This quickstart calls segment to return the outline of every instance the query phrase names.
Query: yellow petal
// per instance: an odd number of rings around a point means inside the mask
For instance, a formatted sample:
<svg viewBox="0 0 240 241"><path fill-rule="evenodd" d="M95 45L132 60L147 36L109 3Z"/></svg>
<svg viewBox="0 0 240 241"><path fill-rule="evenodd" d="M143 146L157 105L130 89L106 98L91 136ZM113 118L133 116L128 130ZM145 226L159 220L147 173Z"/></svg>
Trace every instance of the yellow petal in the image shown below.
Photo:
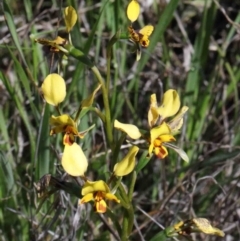
<svg viewBox="0 0 240 241"><path fill-rule="evenodd" d="M166 233L168 237L172 237L180 235L190 235L190 234L195 232L199 233L203 233L212 235L216 235L222 237L226 236L225 235L223 231L217 228L213 227L207 219L203 218L193 218L195 219L191 219L184 221L182 221L172 226Z"/></svg>
<svg viewBox="0 0 240 241"><path fill-rule="evenodd" d="M217 228L213 227L207 219L203 218L194 218L193 220L192 218L193 225L191 227L193 232L202 232L206 234L216 235L219 236L224 237L225 235L223 231Z"/></svg>
<svg viewBox="0 0 240 241"><path fill-rule="evenodd" d="M70 147L70 145L65 145L65 146L62 158L62 165L64 169L69 175L76 176L83 176L88 166L88 162L86 157L83 152L81 148L77 143L73 143Z"/></svg>
<svg viewBox="0 0 240 241"><path fill-rule="evenodd" d="M170 129L166 123L164 121L162 124L158 126L151 129L150 131L151 139L151 143L153 143L155 139L159 138L162 135L167 135L171 133Z"/></svg>
<svg viewBox="0 0 240 241"><path fill-rule="evenodd" d="M133 0L128 4L127 11L127 15L128 19L132 22L136 21L140 13L140 7L139 3L135 0Z"/></svg>
<svg viewBox="0 0 240 241"><path fill-rule="evenodd" d="M94 90L92 94L90 94L87 98L82 101L81 106L83 108L87 108L91 106L92 106L93 101L95 96L99 89L100 89L101 85L98 85L96 89Z"/></svg>
<svg viewBox="0 0 240 241"><path fill-rule="evenodd" d="M74 134L70 133L66 133L63 138L63 145L65 145L72 146L70 145L74 144L75 140Z"/></svg>
<svg viewBox="0 0 240 241"><path fill-rule="evenodd" d="M84 185L82 189L82 194L83 196L89 193L91 193L99 191L107 193L111 191L110 190L108 186L104 181L100 180L99 181L91 182L92 181L87 181Z"/></svg>
<svg viewBox="0 0 240 241"><path fill-rule="evenodd" d="M110 193L106 193L105 198L109 200L116 201L114 202L120 203L120 201L114 194Z"/></svg>
<svg viewBox="0 0 240 241"><path fill-rule="evenodd" d="M71 133L75 135L78 135L78 130L77 130L75 121L68 115L66 114L58 116L51 116L50 120L51 130L50 135L56 134L62 132L66 132Z"/></svg>
<svg viewBox="0 0 240 241"><path fill-rule="evenodd" d="M152 33L154 29L155 28L151 25L147 25L145 26L141 29L139 31L140 34L146 37L149 37Z"/></svg>
<svg viewBox="0 0 240 241"><path fill-rule="evenodd" d="M84 196L79 202L79 204L82 204L88 202L92 200L94 200L94 198L93 193L89 193L85 195Z"/></svg>
<svg viewBox="0 0 240 241"><path fill-rule="evenodd" d="M167 134L163 134L165 135L162 135L159 137L163 143L168 142L175 141L175 138L171 135Z"/></svg>
<svg viewBox="0 0 240 241"><path fill-rule="evenodd" d="M50 119L50 125L55 126L67 125L71 126L75 126L75 122L74 121L69 115L65 114L62 115L58 116L56 116L52 115Z"/></svg>
<svg viewBox="0 0 240 241"><path fill-rule="evenodd" d="M58 46L63 46L67 43L67 39L62 38L59 36L57 36L54 40L50 40L43 38L35 39L35 42L37 42L45 46L49 46L51 47L50 50L54 52L59 52Z"/></svg>
<svg viewBox="0 0 240 241"><path fill-rule="evenodd" d="M105 201L106 200L101 199L103 200L97 201L95 202L94 205L95 212L100 213L105 213L107 209L107 205Z"/></svg>
<svg viewBox="0 0 240 241"><path fill-rule="evenodd" d="M127 175L132 172L135 166L135 157L139 149L137 146L133 146L129 151L127 155L119 162L115 164L114 169L114 174L117 176L123 176Z"/></svg>
<svg viewBox="0 0 240 241"><path fill-rule="evenodd" d="M152 142L149 146L148 153L149 151L149 155L153 152L154 146Z"/></svg>
<svg viewBox="0 0 240 241"><path fill-rule="evenodd" d="M52 42L56 44L57 45L58 45L62 46L66 44L67 40L59 36L57 36Z"/></svg>
<svg viewBox="0 0 240 241"><path fill-rule="evenodd" d="M65 126L63 125L61 126L56 126L51 128L50 132L50 136L55 134L65 132Z"/></svg>
<svg viewBox="0 0 240 241"><path fill-rule="evenodd" d="M158 146L160 147L155 147L154 152L157 157L161 159L164 159L168 154L168 153L167 149L163 146Z"/></svg>
<svg viewBox="0 0 240 241"><path fill-rule="evenodd" d="M70 32L73 27L76 23L77 19L77 14L75 9L71 6L64 8L64 17L65 23L67 30L68 34Z"/></svg>
<svg viewBox="0 0 240 241"><path fill-rule="evenodd" d="M142 36L139 41L139 42L141 46L146 48L147 47L149 46L150 42L150 41L148 37L149 36Z"/></svg>
<svg viewBox="0 0 240 241"><path fill-rule="evenodd" d="M156 94L152 94L150 98L150 107L148 113L148 122L150 127L154 126L156 123L159 117L158 111L157 108L158 108L157 103Z"/></svg>
<svg viewBox="0 0 240 241"><path fill-rule="evenodd" d="M187 106L183 106L177 115L169 122L168 123L169 126L173 135L178 132L181 128L183 124L183 118L185 113L187 112L188 108Z"/></svg>
<svg viewBox="0 0 240 241"><path fill-rule="evenodd" d="M167 91L164 94L161 106L158 108L158 112L161 117L162 120L168 117L175 115L178 111L180 107L180 99L178 94L176 90L171 89Z"/></svg>
<svg viewBox="0 0 240 241"><path fill-rule="evenodd" d="M135 139L139 139L141 136L141 134L139 130L135 125L127 124L122 123L116 120L114 122L114 127L126 133L130 138Z"/></svg>
<svg viewBox="0 0 240 241"><path fill-rule="evenodd" d="M53 40L51 40L43 38L38 38L40 39L35 39L35 42L39 43L45 46L52 46L53 44Z"/></svg>
<svg viewBox="0 0 240 241"><path fill-rule="evenodd" d="M48 104L56 106L63 101L66 95L66 85L64 79L59 75L55 73L48 75L43 82L41 88L44 98Z"/></svg>
<svg viewBox="0 0 240 241"><path fill-rule="evenodd" d="M136 61L139 61L141 58L141 47L137 42L136 56Z"/></svg>
<svg viewBox="0 0 240 241"><path fill-rule="evenodd" d="M135 29L131 26L128 26L128 31L130 39L131 40L133 40L131 41L135 43L139 42L140 36L138 32L134 30Z"/></svg>

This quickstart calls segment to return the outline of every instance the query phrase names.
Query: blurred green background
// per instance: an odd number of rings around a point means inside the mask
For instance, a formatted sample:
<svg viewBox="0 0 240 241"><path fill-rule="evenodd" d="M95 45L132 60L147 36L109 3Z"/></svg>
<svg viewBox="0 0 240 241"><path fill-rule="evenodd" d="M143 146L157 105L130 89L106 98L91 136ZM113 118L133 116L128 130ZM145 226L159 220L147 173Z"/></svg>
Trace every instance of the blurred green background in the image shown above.
<svg viewBox="0 0 240 241"><path fill-rule="evenodd" d="M153 159L138 175L134 196L135 222L131 240L149 240L163 228L181 220L193 217L206 217L227 233L221 240L239 240L240 196L240 105L239 101L240 81L240 1L210 0L176 1L156 0L140 1L141 7L141 16L134 25L137 30L147 24L156 26L149 47L143 50L141 61L136 62L131 43L127 40L120 40L114 45L111 66L111 92L110 101L112 118L146 128L150 94L156 93L160 102L163 93L169 88L175 88L181 96L182 105L188 105L189 109L182 132L177 138L177 144L187 152L190 158L190 164L185 164L172 150L164 161ZM38 90L43 80L49 73L57 71L60 58L57 53L53 54L46 48L34 42L35 38L54 39L57 35L64 36L63 8L71 4L78 12L78 21L71 34L73 43L87 54L106 78L106 47L109 40L119 29L125 34L129 23L126 16L127 0L90 1L12 1L0 1L0 178L0 240L115 240L110 235L101 217L91 211L91 206L86 205L85 209L77 208L78 198L53 188L54 194L42 199L38 199L34 185L44 175L49 173L60 179L69 181L59 164L59 156L62 151L61 135L49 137L49 117L55 113L53 108L44 105ZM74 114L83 98L92 92L97 83L89 69L72 58L68 58L66 65L62 65L61 72L67 84L67 97L61 106L63 113ZM88 177L94 181L107 175L107 168L111 163L111 156L105 156L105 141L102 124L94 114L88 113L81 121L79 129L84 130L94 123L97 127L81 141L83 148L89 159ZM191 239L211 241L220 240L219 236L193 235ZM104 107L99 93L94 104L100 108ZM113 211L120 215L121 211L114 204ZM144 152L139 152L138 159L143 158ZM30 72L36 85L30 79Z"/></svg>

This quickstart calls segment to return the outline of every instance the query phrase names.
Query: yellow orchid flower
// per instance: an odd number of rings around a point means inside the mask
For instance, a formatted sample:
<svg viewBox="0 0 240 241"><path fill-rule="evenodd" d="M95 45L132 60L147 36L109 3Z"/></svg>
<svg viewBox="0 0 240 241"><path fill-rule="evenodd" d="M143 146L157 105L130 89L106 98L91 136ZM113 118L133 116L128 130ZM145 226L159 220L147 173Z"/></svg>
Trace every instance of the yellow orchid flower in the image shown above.
<svg viewBox="0 0 240 241"><path fill-rule="evenodd" d="M114 122L114 127L124 132L131 138L135 140L139 139L141 137L145 139L149 144L149 154L154 153L158 157L162 159L166 157L168 154L166 147L168 147L172 149L178 153L184 161L188 162L189 160L187 154L183 150L172 144L169 143L176 140L173 135L177 133L182 126L183 122L183 117L189 107L184 106L173 120L169 122L165 122L165 118L175 115L179 111L180 105L180 99L178 94L175 90L171 89L164 93L162 104L158 107L156 96L155 94L151 95L150 102L150 107L148 113L148 121L150 129L148 137L140 131L136 125L122 123L116 120Z"/></svg>
<svg viewBox="0 0 240 241"><path fill-rule="evenodd" d="M167 91L164 94L162 102L160 106L157 105L157 101L156 96L155 94L152 94L150 98L150 107L148 113L148 122L150 127L152 127L155 125L163 123L163 121L167 118L175 115L175 117L171 120L167 122L167 123L171 130L172 135L178 134L178 133L181 128L183 124L183 118L185 114L188 110L188 106L183 106L179 112L180 104L180 99L178 94L175 90L171 89Z"/></svg>
<svg viewBox="0 0 240 241"><path fill-rule="evenodd" d="M83 197L79 202L79 204L82 204L93 200L94 202L94 208L96 212L101 213L105 213L107 209L107 205L105 199L111 200L116 202L119 203L120 203L120 201L115 195L110 192L110 188L108 186L104 181L101 180L93 182L89 181L88 181L85 183L82 189L82 193Z"/></svg>
<svg viewBox="0 0 240 241"><path fill-rule="evenodd" d="M74 120L68 115L66 114L62 114L64 115L56 116L51 116L50 121L50 125L52 126L50 134L51 135L63 132L66 132L66 130L69 126L70 127L73 129L73 133L78 133L76 126L76 124Z"/></svg>
<svg viewBox="0 0 240 241"><path fill-rule="evenodd" d="M160 125L151 129L150 132L150 138L146 138L146 139L149 143L149 153L150 155L153 151L156 156L157 156L162 159L166 157L168 154L168 152L165 146L168 142L176 141L175 140L171 133L171 130L168 125L165 122ZM129 124L125 124L115 120L114 123L114 127L124 132L131 138L135 140L139 139L142 135L144 139L144 136L140 131L137 126ZM172 146L168 146L171 148L175 150Z"/></svg>
<svg viewBox="0 0 240 241"><path fill-rule="evenodd" d="M62 165L64 169L69 175L76 176L83 176L86 171L88 166L88 162L86 157L83 152L80 146L75 142L73 144L69 145L65 145L63 154L62 159Z"/></svg>
<svg viewBox="0 0 240 241"><path fill-rule="evenodd" d="M204 218L194 218L189 220L183 221L181 221L173 226L173 228L171 228L169 233L167 233L168 237L172 237L180 235L189 235L196 232L199 233L203 233L211 235L215 235L217 236L224 237L225 235L223 231L217 228L213 227L210 223L208 219Z"/></svg>
<svg viewBox="0 0 240 241"><path fill-rule="evenodd" d="M140 6L138 2L139 1L133 0L131 1L130 1L127 7L127 18L131 21L131 25L129 27L128 25L129 40L134 43L134 53L136 50L136 61L139 61L141 57L141 47L143 47L145 48L149 46L150 42L149 38L151 35L154 29L155 28L151 25L147 25L142 28L139 30L135 30L132 25L132 23L136 21L138 19L140 12Z"/></svg>
<svg viewBox="0 0 240 241"><path fill-rule="evenodd" d="M151 25L147 25L138 31L136 30L131 26L128 27L129 36L131 41L136 43L137 45L139 44L143 47L148 47L150 43L149 37L150 37L154 29L155 28Z"/></svg>
<svg viewBox="0 0 240 241"><path fill-rule="evenodd" d="M51 74L50 74L45 78L41 87L41 90L43 94L44 98L48 104L56 106L64 100L66 95L66 85L64 79L59 75L55 73Z"/></svg>
<svg viewBox="0 0 240 241"><path fill-rule="evenodd" d="M137 51L136 52L136 61L139 61L141 58L142 47L146 48L149 46L150 42L149 38L151 35L154 29L155 28L151 25L147 25L142 28L143 29L137 30L135 30L132 26L128 26L129 39L134 45L133 52Z"/></svg>

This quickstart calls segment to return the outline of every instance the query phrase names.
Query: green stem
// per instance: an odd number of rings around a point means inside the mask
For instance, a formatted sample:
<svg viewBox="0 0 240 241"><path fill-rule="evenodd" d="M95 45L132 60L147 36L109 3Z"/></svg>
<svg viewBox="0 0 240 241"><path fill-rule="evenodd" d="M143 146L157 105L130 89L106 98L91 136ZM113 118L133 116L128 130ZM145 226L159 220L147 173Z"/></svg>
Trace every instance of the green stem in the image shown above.
<svg viewBox="0 0 240 241"><path fill-rule="evenodd" d="M109 92L110 84L111 68L111 51L112 53L111 49L113 48L109 48L109 50L107 47L107 70L106 83L107 95Z"/></svg>
<svg viewBox="0 0 240 241"><path fill-rule="evenodd" d="M129 204L129 200L125 190L121 182L118 187L119 189L120 194L124 201L124 202Z"/></svg>
<svg viewBox="0 0 240 241"><path fill-rule="evenodd" d="M110 106L109 105L108 93L104 82L100 73L96 66L94 66L91 68L101 86L103 97L103 101L105 109L105 126L107 141L111 149L113 150L113 138L111 122Z"/></svg>
<svg viewBox="0 0 240 241"><path fill-rule="evenodd" d="M102 121L103 122L105 122L105 116L104 115L99 109L95 108L94 109L95 112Z"/></svg>
<svg viewBox="0 0 240 241"><path fill-rule="evenodd" d="M136 181L137 177L136 171L133 171L132 174L131 182L129 187L128 196L130 203L132 200L132 198L133 194Z"/></svg>
<svg viewBox="0 0 240 241"><path fill-rule="evenodd" d="M112 50L113 46L118 40L120 36L120 31L118 31L110 40L107 46L107 69L106 86L107 92L109 92L110 85L111 63Z"/></svg>
<svg viewBox="0 0 240 241"><path fill-rule="evenodd" d="M131 234L134 222L134 211L133 206L134 205L130 204L130 208L126 211L128 211L128 224L127 235L130 236L130 234Z"/></svg>
<svg viewBox="0 0 240 241"><path fill-rule="evenodd" d="M128 222L128 213L126 209L124 212L124 217L122 227L121 240L123 241L127 241L128 239L128 237L127 232L129 223Z"/></svg>
<svg viewBox="0 0 240 241"><path fill-rule="evenodd" d="M124 213L123 223L122 227L121 240L124 241L130 240L128 238L130 235L132 231L134 220L134 212L132 204L131 203L129 209L126 209Z"/></svg>
<svg viewBox="0 0 240 241"><path fill-rule="evenodd" d="M130 234L132 230L134 218L134 212L132 204L129 199L124 188L123 187L121 182L119 186L119 191L124 201L128 203L128 208L124 210L124 215L122 227L121 240L123 241L127 241Z"/></svg>
<svg viewBox="0 0 240 241"><path fill-rule="evenodd" d="M74 119L75 122L77 122L81 113L82 109L81 105L80 105Z"/></svg>
<svg viewBox="0 0 240 241"><path fill-rule="evenodd" d="M93 64L87 56L80 50L69 44L68 44L64 46L64 48L60 46L57 46L61 51L72 56L77 59L81 62L85 64L89 67L90 67L96 77L98 81L101 85L103 97L103 101L105 110L105 120L104 125L105 123L106 136L108 144L113 151L113 138L111 122L110 108L109 104L108 93L105 83L97 67L93 65Z"/></svg>
<svg viewBox="0 0 240 241"><path fill-rule="evenodd" d="M31 72L27 66L25 66L25 69L30 80L33 85L39 94L40 94L40 91L37 84L36 83L34 79L34 77L33 77Z"/></svg>
<svg viewBox="0 0 240 241"><path fill-rule="evenodd" d="M110 164L111 164L110 169L114 168L113 167L117 162L118 157L121 147L122 143L124 142L126 138L126 134L124 133L123 132L121 136L118 140L115 145L114 152L113 150L112 156L112 160Z"/></svg>
<svg viewBox="0 0 240 241"><path fill-rule="evenodd" d="M60 116L61 114L61 112L58 104L56 107L55 105L56 111L57 111Z"/></svg>

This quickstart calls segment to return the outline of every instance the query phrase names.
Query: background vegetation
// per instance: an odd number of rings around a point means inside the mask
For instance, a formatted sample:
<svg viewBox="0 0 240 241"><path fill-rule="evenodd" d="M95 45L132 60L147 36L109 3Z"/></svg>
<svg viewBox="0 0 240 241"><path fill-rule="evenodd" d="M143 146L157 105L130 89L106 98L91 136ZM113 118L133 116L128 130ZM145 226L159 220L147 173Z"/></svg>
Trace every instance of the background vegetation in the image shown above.
<svg viewBox="0 0 240 241"><path fill-rule="evenodd" d="M134 229L131 236L132 240L149 240L162 229L180 220L196 216L209 218L217 227L222 228L226 234L221 240L240 240L239 224L240 212L240 114L239 95L240 87L240 1L215 0L171 1L170 8L165 0L153 1L141 1L142 13L137 23L139 28L147 24L152 24L156 27L149 48L144 49L141 60L136 63L131 43L126 40L121 40L114 46L111 67L111 86L112 90L110 100L112 117L127 123L133 123L139 126L147 127L147 113L150 94L156 92L160 101L163 92L169 88L176 88L182 99L182 103L189 106L189 110L182 133L178 138L178 143L189 155L190 163L186 164L176 155L170 151L170 155L163 161L152 159L145 169L139 173L134 198L135 214ZM72 32L73 44L88 54L101 71L102 75L106 77L106 46L110 38L120 29L127 33L128 22L125 11L128 0L103 1L14 1L8 0L0 2L0 165L0 240L113 240L105 224L106 217L91 212L91 205L86 205L84 210L77 208L78 198L54 187L47 191L45 198L38 199L34 185L43 175L51 173L59 179L73 181L64 174L59 162L59 156L61 152L61 135L49 138L49 116L54 113L54 109L44 105L41 97L28 76L30 71L38 88L49 72L56 72L59 57L36 43L33 39L42 37L52 39L58 34L64 37L62 9L71 4L78 12L79 20ZM111 155L105 155L105 142L101 122L91 113L82 119L79 129L84 130L95 122L96 128L82 140L83 149L88 153L89 165L87 176L91 179L96 180L105 176L111 163ZM89 94L97 84L90 70L80 63L70 57L64 71L64 78L67 82L67 97L62 107L66 113L75 113L81 100ZM220 240L219 236L193 235L193 240ZM101 109L103 105L100 93L96 100L96 105ZM137 158L142 158L146 153L140 152ZM120 212L119 208L114 206L114 212ZM123 182L128 183L127 177Z"/></svg>

